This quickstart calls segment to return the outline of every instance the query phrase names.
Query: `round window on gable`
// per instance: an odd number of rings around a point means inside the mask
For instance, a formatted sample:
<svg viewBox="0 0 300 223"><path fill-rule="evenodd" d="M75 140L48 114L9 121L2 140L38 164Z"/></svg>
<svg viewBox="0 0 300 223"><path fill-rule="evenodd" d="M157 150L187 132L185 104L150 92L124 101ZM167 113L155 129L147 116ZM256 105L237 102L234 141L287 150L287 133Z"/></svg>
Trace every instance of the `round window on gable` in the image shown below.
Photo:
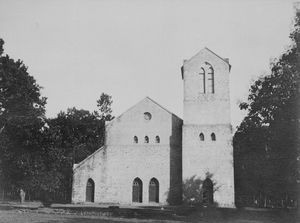
<svg viewBox="0 0 300 223"><path fill-rule="evenodd" d="M145 112L144 115L144 119L147 121L151 120L152 116L149 112Z"/></svg>

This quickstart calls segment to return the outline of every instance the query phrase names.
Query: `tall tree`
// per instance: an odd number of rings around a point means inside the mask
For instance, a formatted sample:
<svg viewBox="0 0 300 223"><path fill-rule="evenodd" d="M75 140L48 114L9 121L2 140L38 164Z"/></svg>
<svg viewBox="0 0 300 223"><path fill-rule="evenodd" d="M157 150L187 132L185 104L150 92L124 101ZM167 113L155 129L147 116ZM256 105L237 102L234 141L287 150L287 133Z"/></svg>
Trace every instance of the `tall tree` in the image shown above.
<svg viewBox="0 0 300 223"><path fill-rule="evenodd" d="M31 179L38 166L34 164L38 160L40 149L40 143L43 127L45 123L44 118L46 98L41 96L40 91L41 87L38 85L33 77L29 75L27 68L21 60L16 61L8 56L3 54L3 49L4 41L0 38L0 126L0 171L2 184L6 183L13 187L21 187L26 189L27 181ZM1 185L3 189L6 185Z"/></svg>
<svg viewBox="0 0 300 223"><path fill-rule="evenodd" d="M266 204L267 197L270 200L282 200L281 205L288 205L297 197L298 183L300 179L299 166L300 143L299 126L300 119L299 115L300 97L300 14L297 10L295 21L294 28L290 36L292 42L291 47L278 58L271 63L271 71L269 75L260 78L251 86L248 101L240 104L240 108L248 111L248 113L238 128L234 138L236 185L238 195L256 196L258 200L263 197Z"/></svg>
<svg viewBox="0 0 300 223"><path fill-rule="evenodd" d="M56 118L48 119L47 122L48 127L45 131L45 136L47 148L46 160L45 161L47 168L47 173L51 173L58 181L47 182L47 178L43 178L44 186L43 192L54 195L54 199L56 199L70 202L72 186L72 169L74 164L81 161L104 144L105 127L104 129L105 121L104 114L99 115L96 111L92 113L86 110L73 108L69 108L66 112L60 112Z"/></svg>
<svg viewBox="0 0 300 223"><path fill-rule="evenodd" d="M113 102L112 98L113 97L107 94L103 93L102 93L97 101L97 107L99 108L100 114L100 119L104 119L105 121L109 121L113 119L114 117L110 114L112 114L112 110L111 106Z"/></svg>

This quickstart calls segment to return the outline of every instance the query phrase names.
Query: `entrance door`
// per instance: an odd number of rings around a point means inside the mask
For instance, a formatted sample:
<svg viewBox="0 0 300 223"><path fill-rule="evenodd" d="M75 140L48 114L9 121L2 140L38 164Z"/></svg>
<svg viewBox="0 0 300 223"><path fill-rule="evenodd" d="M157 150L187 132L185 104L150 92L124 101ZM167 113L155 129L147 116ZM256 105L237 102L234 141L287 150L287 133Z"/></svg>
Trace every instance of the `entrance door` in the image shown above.
<svg viewBox="0 0 300 223"><path fill-rule="evenodd" d="M133 182L132 195L132 202L135 202L142 203L142 182L139 178L135 178Z"/></svg>
<svg viewBox="0 0 300 223"><path fill-rule="evenodd" d="M159 201L159 183L157 179L153 178L150 180L149 187L149 202L154 202L158 203Z"/></svg>
<svg viewBox="0 0 300 223"><path fill-rule="evenodd" d="M95 185L93 180L91 179L90 178L87 182L86 191L86 202L94 202L94 195Z"/></svg>
<svg viewBox="0 0 300 223"><path fill-rule="evenodd" d="M213 185L212 181L208 178L206 178L203 183L202 189L203 191L203 205L207 206L211 206L213 203Z"/></svg>

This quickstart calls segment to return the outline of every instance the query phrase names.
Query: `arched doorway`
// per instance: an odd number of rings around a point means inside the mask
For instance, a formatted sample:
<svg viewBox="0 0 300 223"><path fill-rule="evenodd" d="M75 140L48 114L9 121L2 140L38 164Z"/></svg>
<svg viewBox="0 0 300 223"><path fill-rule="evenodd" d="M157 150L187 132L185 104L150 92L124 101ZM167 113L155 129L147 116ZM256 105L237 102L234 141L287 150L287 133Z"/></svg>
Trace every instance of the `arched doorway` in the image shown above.
<svg viewBox="0 0 300 223"><path fill-rule="evenodd" d="M87 182L86 189L86 202L94 202L94 198L95 184L94 182L90 177Z"/></svg>
<svg viewBox="0 0 300 223"><path fill-rule="evenodd" d="M142 187L142 182L139 178L135 178L133 182L132 191L132 202L135 202L142 203L142 195L143 191Z"/></svg>
<svg viewBox="0 0 300 223"><path fill-rule="evenodd" d="M213 203L213 182L210 180L212 179L206 178L203 183L202 188L203 201L203 205L207 206L211 206Z"/></svg>
<svg viewBox="0 0 300 223"><path fill-rule="evenodd" d="M149 186L149 202L154 202L158 203L159 201L159 183L157 179L156 178L152 178L150 181Z"/></svg>

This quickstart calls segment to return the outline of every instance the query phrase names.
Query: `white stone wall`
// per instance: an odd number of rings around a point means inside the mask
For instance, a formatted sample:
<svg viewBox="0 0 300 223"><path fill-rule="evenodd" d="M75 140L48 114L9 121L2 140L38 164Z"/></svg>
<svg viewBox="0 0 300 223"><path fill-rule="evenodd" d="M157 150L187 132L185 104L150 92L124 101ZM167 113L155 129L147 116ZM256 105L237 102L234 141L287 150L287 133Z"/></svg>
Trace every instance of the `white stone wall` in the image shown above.
<svg viewBox="0 0 300 223"><path fill-rule="evenodd" d="M181 178L181 163L181 148L182 126L182 120L167 111L149 98L146 98L139 103L114 120L106 125L105 151L97 153L91 160L84 161L80 168L75 169L74 177L73 202L84 202L85 198L85 188L88 177L92 175L95 182L96 191L95 196L95 202L132 204L132 188L133 180L137 177L141 179L143 183L143 204L148 204L149 198L149 182L154 176L159 182L159 199L160 203L166 203L169 189L171 187L170 182L177 183ZM144 117L144 112L149 112L152 116L151 120L147 121ZM144 136L149 136L149 143L144 142ZM155 136L160 136L160 143L155 142ZM134 136L138 137L138 144L134 143Z"/></svg>
<svg viewBox="0 0 300 223"><path fill-rule="evenodd" d="M214 54L209 51L210 50L203 49L196 55L184 63L183 68L184 72L183 76L184 88L184 103L183 116L184 124L226 124L230 123L230 112L229 89L229 65ZM200 88L201 77L199 74L201 70L201 67L206 67L205 62L207 62L211 64L214 70L215 94L207 93L203 94Z"/></svg>
<svg viewBox="0 0 300 223"><path fill-rule="evenodd" d="M72 199L72 203L85 202L86 200L86 187L88 179L90 178L94 181L95 185L95 202L102 202L106 199L105 196L107 188L106 185L106 148L102 147L90 156L86 158L83 162L79 164L74 166L73 171L73 178Z"/></svg>
<svg viewBox="0 0 300 223"><path fill-rule="evenodd" d="M184 63L183 68L184 94L184 124L181 119L169 112L149 98L146 98L106 125L105 145L74 168L72 202L85 202L85 194L87 179L92 178L95 183L95 202L102 203L112 203L132 204L132 181L137 177L143 181L143 204L149 205L148 189L151 178L156 178L159 182L159 200L162 205L166 203L169 191L172 191L172 195L178 201L181 196L181 180L196 175L204 179L206 171L214 175L212 180L216 182L218 189L214 194L214 200L219 206L228 207L234 207L234 187L232 133L230 119L229 78L230 64L206 48ZM201 90L201 80L199 76L200 69L207 62L212 65L214 72L215 94L207 93L203 94ZM144 112L149 112L152 116L151 120L145 120ZM211 133L215 133L217 141L212 141L210 137ZM201 132L205 135L205 141L200 141L199 136ZM144 142L144 136L149 136L149 143ZM155 136L160 136L160 143L155 142ZM134 136L138 136L138 143L134 144Z"/></svg>
<svg viewBox="0 0 300 223"><path fill-rule="evenodd" d="M234 207L234 185L233 162L232 131L230 121L229 75L230 65L209 50L205 48L189 60L185 62L183 66L184 90L184 115L183 138L183 180L195 175L205 180L205 172L213 174L213 179L217 184L218 189L214 194L214 200L219 206L228 207ZM213 66L214 71L215 93L202 93L199 74L201 67L205 66L206 61ZM203 133L205 137L205 141L200 141L199 134ZM211 141L211 133L215 133L216 137L216 141Z"/></svg>

